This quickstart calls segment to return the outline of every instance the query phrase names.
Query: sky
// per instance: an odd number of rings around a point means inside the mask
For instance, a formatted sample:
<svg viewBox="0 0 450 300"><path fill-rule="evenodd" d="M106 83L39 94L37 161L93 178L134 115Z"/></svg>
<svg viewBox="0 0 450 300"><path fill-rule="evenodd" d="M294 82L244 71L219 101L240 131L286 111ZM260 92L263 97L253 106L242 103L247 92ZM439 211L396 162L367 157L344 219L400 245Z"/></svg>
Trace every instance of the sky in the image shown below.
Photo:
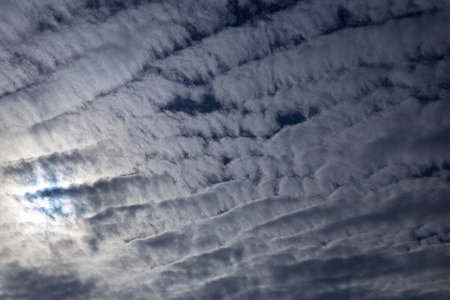
<svg viewBox="0 0 450 300"><path fill-rule="evenodd" d="M446 0L25 0L0 0L0 300L122 299L189 300L262 300L285 299L323 300L366 299L371 300L450 299L450 2Z"/></svg>

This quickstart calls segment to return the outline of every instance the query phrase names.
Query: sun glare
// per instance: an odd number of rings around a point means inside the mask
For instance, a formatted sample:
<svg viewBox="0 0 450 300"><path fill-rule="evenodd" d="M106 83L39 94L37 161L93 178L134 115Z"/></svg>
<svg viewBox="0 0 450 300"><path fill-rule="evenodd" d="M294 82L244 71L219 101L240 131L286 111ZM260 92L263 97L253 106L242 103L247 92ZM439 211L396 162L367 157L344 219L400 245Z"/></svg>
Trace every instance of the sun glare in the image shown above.
<svg viewBox="0 0 450 300"><path fill-rule="evenodd" d="M12 193L18 201L19 206L19 218L21 222L45 225L46 224L50 224L54 225L71 223L74 219L75 211L70 198L64 193L73 185L68 181L60 181L54 182L46 180L40 180L31 185L20 187L16 187Z"/></svg>

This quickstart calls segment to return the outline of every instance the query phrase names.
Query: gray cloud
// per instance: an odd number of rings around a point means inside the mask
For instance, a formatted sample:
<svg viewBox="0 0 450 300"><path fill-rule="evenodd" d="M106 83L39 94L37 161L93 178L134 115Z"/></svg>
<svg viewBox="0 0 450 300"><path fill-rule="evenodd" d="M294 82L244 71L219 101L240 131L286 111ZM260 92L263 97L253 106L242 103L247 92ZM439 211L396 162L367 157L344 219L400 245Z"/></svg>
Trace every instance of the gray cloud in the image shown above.
<svg viewBox="0 0 450 300"><path fill-rule="evenodd" d="M46 274L42 271L34 268L30 269L22 267L17 264L11 264L3 271L5 278L2 285L2 292L0 295L1 299L84 299L89 296L95 287L95 283L91 281L83 282L73 273L53 274Z"/></svg>
<svg viewBox="0 0 450 300"><path fill-rule="evenodd" d="M216 1L71 1L44 0L19 3L4 0L0 5L0 270L0 299L438 299L448 298L449 202L449 55L449 4L445 1L345 1L325 0L303 1L242 0Z"/></svg>

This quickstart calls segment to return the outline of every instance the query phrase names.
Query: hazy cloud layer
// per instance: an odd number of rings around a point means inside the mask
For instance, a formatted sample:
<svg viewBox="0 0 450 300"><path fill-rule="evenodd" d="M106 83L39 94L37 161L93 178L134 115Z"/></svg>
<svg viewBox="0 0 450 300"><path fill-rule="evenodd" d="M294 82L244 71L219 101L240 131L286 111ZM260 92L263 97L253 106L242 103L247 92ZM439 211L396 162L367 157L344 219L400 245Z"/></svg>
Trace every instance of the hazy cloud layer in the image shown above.
<svg viewBox="0 0 450 300"><path fill-rule="evenodd" d="M449 298L450 236L450 101L450 5L449 1L232 0L224 1L67 0L11 1L0 1L0 299L421 299L445 299Z"/></svg>

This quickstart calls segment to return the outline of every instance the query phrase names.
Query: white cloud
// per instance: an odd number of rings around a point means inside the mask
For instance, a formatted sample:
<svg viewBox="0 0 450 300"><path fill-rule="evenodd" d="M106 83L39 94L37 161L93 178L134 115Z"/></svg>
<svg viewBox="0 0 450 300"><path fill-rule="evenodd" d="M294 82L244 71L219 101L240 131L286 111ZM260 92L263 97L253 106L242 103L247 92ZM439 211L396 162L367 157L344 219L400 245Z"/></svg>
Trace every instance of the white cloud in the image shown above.
<svg viewBox="0 0 450 300"><path fill-rule="evenodd" d="M448 141L449 128L448 81L448 3L444 1L267 1L85 1L57 1L1 2L0 7L0 212L0 299L38 298L63 299L144 299L151 295L156 299L344 299L353 298L375 299L444 298L447 294L449 228L447 223L449 166Z"/></svg>

